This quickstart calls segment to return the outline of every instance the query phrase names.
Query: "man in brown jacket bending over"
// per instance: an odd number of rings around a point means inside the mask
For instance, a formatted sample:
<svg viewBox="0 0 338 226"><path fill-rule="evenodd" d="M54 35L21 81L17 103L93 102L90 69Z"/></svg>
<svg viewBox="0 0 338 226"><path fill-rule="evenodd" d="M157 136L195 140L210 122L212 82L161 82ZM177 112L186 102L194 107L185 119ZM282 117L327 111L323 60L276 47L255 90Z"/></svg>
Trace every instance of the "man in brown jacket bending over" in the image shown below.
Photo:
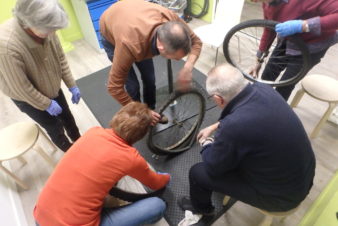
<svg viewBox="0 0 338 226"><path fill-rule="evenodd" d="M200 40L186 24L173 12L166 8L159 5L141 0L124 0L114 4L104 12L100 19L100 30L102 37L102 43L108 57L112 62L112 66L109 73L108 90L111 96L117 100L120 104L125 105L133 100L140 101L140 86L134 70L132 66L134 62L140 71L143 87L143 99L150 109L155 109L156 99L156 92L154 68L152 57L160 55L166 58L178 60L188 55L187 60L178 74L177 83L179 89L185 89L189 87L192 77L192 70L195 63L199 56L202 44ZM160 115L152 110L153 120L153 125L160 121Z"/></svg>

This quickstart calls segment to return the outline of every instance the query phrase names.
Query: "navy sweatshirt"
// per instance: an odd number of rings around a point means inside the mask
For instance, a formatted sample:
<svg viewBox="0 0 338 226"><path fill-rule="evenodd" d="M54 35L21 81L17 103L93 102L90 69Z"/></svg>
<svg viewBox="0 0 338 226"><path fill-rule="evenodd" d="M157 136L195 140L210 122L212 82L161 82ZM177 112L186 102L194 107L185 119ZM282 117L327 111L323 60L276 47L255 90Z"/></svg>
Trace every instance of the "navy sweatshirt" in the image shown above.
<svg viewBox="0 0 338 226"><path fill-rule="evenodd" d="M250 84L232 100L230 102L221 113L220 123L215 135L215 142L204 147L202 151L202 157L208 173L211 177L221 179L223 175L231 171L235 171L262 196L276 198L291 203L299 204L307 195L312 185L315 167L315 157L308 137L300 120L290 107L278 93L269 86L258 83Z"/></svg>

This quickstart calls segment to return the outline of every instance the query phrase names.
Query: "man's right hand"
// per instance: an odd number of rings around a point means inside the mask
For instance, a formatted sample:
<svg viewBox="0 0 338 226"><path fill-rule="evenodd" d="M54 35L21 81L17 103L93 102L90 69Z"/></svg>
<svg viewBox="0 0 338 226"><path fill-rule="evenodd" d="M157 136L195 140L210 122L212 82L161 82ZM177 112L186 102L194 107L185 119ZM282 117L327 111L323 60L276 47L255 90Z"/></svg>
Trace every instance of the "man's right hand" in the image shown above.
<svg viewBox="0 0 338 226"><path fill-rule="evenodd" d="M51 100L51 102L49 106L46 110L51 116L56 116L62 113L62 109L58 103L54 100Z"/></svg>
<svg viewBox="0 0 338 226"><path fill-rule="evenodd" d="M197 136L197 141L200 143L206 139L206 138L210 137L212 133L216 130L219 124L219 122L218 122L214 124L201 130L200 131Z"/></svg>
<svg viewBox="0 0 338 226"><path fill-rule="evenodd" d="M160 114L152 110L151 111L152 117L152 121L151 125L154 126L158 123L161 118Z"/></svg>

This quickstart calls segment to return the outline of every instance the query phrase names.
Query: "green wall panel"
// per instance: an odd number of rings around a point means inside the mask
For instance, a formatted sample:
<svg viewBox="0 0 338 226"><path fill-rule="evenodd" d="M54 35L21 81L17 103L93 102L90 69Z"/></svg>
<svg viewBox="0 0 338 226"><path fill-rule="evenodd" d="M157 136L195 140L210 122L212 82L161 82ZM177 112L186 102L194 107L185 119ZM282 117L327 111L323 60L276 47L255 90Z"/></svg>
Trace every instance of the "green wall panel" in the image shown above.
<svg viewBox="0 0 338 226"><path fill-rule="evenodd" d="M200 18L201 19L203 20L211 23L212 22L213 10L213 5L215 0L192 0L192 11L193 13L197 13L201 11L201 9L203 6L204 1L209 1L209 5L208 12L207 14Z"/></svg>
<svg viewBox="0 0 338 226"><path fill-rule="evenodd" d="M12 17L12 10L14 6L16 1L14 0L0 0L1 1L0 14L0 23L1 23L11 17Z"/></svg>
<svg viewBox="0 0 338 226"><path fill-rule="evenodd" d="M60 0L61 3L64 7L66 11L69 18L69 26L66 28L61 30L61 32L64 42L70 42L84 38L83 37L82 32L76 17L71 3L70 0ZM0 0L1 1L0 14L0 23L12 17L12 10L14 6L16 1L14 0Z"/></svg>
<svg viewBox="0 0 338 226"><path fill-rule="evenodd" d="M83 37L77 18L76 18L74 10L70 0L60 0L61 3L65 9L69 18L69 26L66 28L61 30L62 35L65 40L65 41L69 41L71 42L77 40L84 38Z"/></svg>

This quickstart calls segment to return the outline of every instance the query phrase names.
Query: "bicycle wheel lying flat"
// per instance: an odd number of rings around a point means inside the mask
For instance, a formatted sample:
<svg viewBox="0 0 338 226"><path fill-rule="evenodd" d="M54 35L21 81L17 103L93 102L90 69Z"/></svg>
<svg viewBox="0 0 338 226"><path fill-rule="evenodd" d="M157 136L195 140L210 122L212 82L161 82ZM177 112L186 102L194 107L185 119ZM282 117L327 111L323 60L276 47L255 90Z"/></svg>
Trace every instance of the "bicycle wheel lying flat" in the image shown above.
<svg viewBox="0 0 338 226"><path fill-rule="evenodd" d="M169 121L166 125L158 124L150 129L148 139L148 145L151 151L157 154L176 154L190 149L195 140L195 136L200 126L204 116L205 110L205 100L202 94L196 90L192 90L184 93L180 92L175 92L163 106L159 111L159 114L167 116Z"/></svg>
<svg viewBox="0 0 338 226"><path fill-rule="evenodd" d="M264 29L267 29L275 33L275 26L278 22L267 20L250 20L239 24L232 28L227 34L223 43L223 50L226 60L241 71L245 77L251 81L255 81L265 83L276 87L289 85L297 82L303 78L308 71L310 59L308 49L306 45L299 35L288 36L288 43L299 50L301 54L301 58L297 61L290 60L290 55L285 55L286 48L278 43L279 49L275 49L277 43L276 38L268 51L269 54L266 56L259 73L256 78L249 74L250 69L254 67L257 62L256 52L259 48L259 46ZM300 67L300 71L290 78L284 79L281 78L286 66L286 61L289 67L291 65ZM269 62L269 74L274 74L276 80L272 81L262 77L262 74ZM274 49L276 50L272 55Z"/></svg>

